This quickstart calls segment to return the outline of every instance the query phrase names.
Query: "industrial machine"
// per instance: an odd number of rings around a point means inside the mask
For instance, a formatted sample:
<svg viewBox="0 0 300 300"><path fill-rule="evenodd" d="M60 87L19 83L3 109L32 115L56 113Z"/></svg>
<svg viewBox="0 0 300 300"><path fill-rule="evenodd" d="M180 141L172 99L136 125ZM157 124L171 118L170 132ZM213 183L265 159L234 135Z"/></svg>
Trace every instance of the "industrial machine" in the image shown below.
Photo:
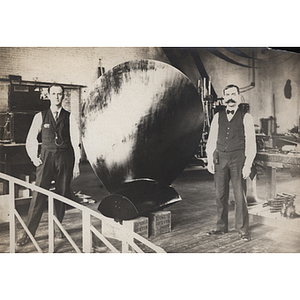
<svg viewBox="0 0 300 300"><path fill-rule="evenodd" d="M31 175L35 170L35 169L28 156L25 149L25 143L28 131L31 125L33 118L36 113L49 107L49 100L43 100L40 96L40 87L34 84L27 82L23 82L21 76L14 76L10 75L8 79L2 79L0 82L1 87L0 106L0 170L5 173L15 176L19 178L25 175ZM6 188L4 183L1 193L5 193Z"/></svg>
<svg viewBox="0 0 300 300"><path fill-rule="evenodd" d="M17 82L16 76L10 76L10 81L1 81L2 89L7 91L6 98L4 94L1 98L0 113L0 141L3 143L24 143L30 126L34 115L37 112L49 108L49 100L44 100L40 98L40 88L35 85L30 85L22 83L21 77Z"/></svg>

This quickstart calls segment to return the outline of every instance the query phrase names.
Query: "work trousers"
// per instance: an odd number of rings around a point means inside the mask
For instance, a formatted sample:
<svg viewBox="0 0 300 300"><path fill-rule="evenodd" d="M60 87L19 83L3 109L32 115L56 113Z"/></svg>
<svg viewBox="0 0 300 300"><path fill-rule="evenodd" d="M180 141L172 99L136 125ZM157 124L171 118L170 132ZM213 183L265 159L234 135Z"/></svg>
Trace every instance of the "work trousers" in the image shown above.
<svg viewBox="0 0 300 300"><path fill-rule="evenodd" d="M228 230L228 211L229 189L229 183L231 180L236 205L235 214L235 228L242 234L248 234L249 220L246 196L246 180L243 179L242 170L244 164L245 158L244 150L237 150L230 152L218 152L218 162L215 162L215 173L214 177L216 193L217 213L218 218L217 223L217 229L224 230Z"/></svg>
<svg viewBox="0 0 300 300"><path fill-rule="evenodd" d="M36 168L36 185L45 189L50 189L52 180L55 180L55 193L63 196L67 198L71 198L71 190L70 186L73 175L74 159L74 153L72 148L65 150L60 150L54 153L44 149L41 152L41 159L43 163ZM34 236L44 211L48 203L47 196L33 191L33 196L29 208L27 220L27 226L29 230ZM54 200L54 212L59 221L62 222L65 212L65 204L57 200Z"/></svg>

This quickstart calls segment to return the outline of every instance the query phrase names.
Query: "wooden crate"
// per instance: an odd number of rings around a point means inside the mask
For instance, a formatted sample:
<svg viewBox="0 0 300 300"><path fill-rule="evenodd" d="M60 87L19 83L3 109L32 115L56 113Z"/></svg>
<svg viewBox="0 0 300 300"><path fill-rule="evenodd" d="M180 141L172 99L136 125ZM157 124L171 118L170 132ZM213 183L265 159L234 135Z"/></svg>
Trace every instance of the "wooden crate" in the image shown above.
<svg viewBox="0 0 300 300"><path fill-rule="evenodd" d="M146 238L150 237L149 236L149 219L146 217L140 217L133 220L127 221L123 221L124 226L128 226L129 229L133 228L133 231L138 234Z"/></svg>
<svg viewBox="0 0 300 300"><path fill-rule="evenodd" d="M149 236L149 221L147 217L139 217L133 220L123 221L123 226L127 228L128 230L133 231L138 234L146 238L150 237ZM102 234L107 237L120 239L121 238L121 234L119 230L113 226L113 224L109 222L103 222L102 225ZM111 222L116 222L113 220L111 220Z"/></svg>
<svg viewBox="0 0 300 300"><path fill-rule="evenodd" d="M149 217L150 235L155 236L166 233L171 232L171 212L169 211L160 211L156 212L150 213Z"/></svg>

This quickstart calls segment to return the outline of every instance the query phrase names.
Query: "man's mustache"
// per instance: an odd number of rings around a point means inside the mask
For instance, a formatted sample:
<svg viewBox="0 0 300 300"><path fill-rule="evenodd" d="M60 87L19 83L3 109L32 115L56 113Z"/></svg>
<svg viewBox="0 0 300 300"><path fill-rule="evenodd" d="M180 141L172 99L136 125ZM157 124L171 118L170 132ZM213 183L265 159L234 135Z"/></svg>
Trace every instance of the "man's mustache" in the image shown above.
<svg viewBox="0 0 300 300"><path fill-rule="evenodd" d="M236 101L232 99L230 99L225 102L226 104L231 103L236 103Z"/></svg>

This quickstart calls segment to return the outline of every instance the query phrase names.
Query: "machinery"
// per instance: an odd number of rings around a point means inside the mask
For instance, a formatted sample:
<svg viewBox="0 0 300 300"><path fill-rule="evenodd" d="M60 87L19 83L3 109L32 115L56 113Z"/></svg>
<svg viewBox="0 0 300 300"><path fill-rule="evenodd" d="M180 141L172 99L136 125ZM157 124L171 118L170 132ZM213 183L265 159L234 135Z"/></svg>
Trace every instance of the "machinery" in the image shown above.
<svg viewBox="0 0 300 300"><path fill-rule="evenodd" d="M81 127L82 140L87 157L94 171L111 194L102 200L98 208L101 213L120 222L160 209L181 200L180 196L170 185L187 165L195 153L202 135L204 116L202 103L197 90L189 79L181 72L172 66L158 61L151 60L127 61L117 66L100 76L90 90L87 98L82 107Z"/></svg>
<svg viewBox="0 0 300 300"><path fill-rule="evenodd" d="M4 143L24 143L33 118L36 112L49 108L49 101L43 101L40 97L40 90L34 85L22 82L21 77L15 76L10 76L10 81L2 81L1 84L2 90L7 91L6 97L1 98L0 113L0 122L1 130L0 141Z"/></svg>
<svg viewBox="0 0 300 300"><path fill-rule="evenodd" d="M49 107L49 101L40 98L40 89L36 85L22 80L21 76L16 76L10 75L8 79L1 79L0 84L1 88L0 105L0 171L23 179L27 175L32 175L35 169L28 156L25 149L25 143L28 131L31 125L33 118L36 113ZM0 194L5 192L7 190L6 183L3 183L4 188L0 190Z"/></svg>

